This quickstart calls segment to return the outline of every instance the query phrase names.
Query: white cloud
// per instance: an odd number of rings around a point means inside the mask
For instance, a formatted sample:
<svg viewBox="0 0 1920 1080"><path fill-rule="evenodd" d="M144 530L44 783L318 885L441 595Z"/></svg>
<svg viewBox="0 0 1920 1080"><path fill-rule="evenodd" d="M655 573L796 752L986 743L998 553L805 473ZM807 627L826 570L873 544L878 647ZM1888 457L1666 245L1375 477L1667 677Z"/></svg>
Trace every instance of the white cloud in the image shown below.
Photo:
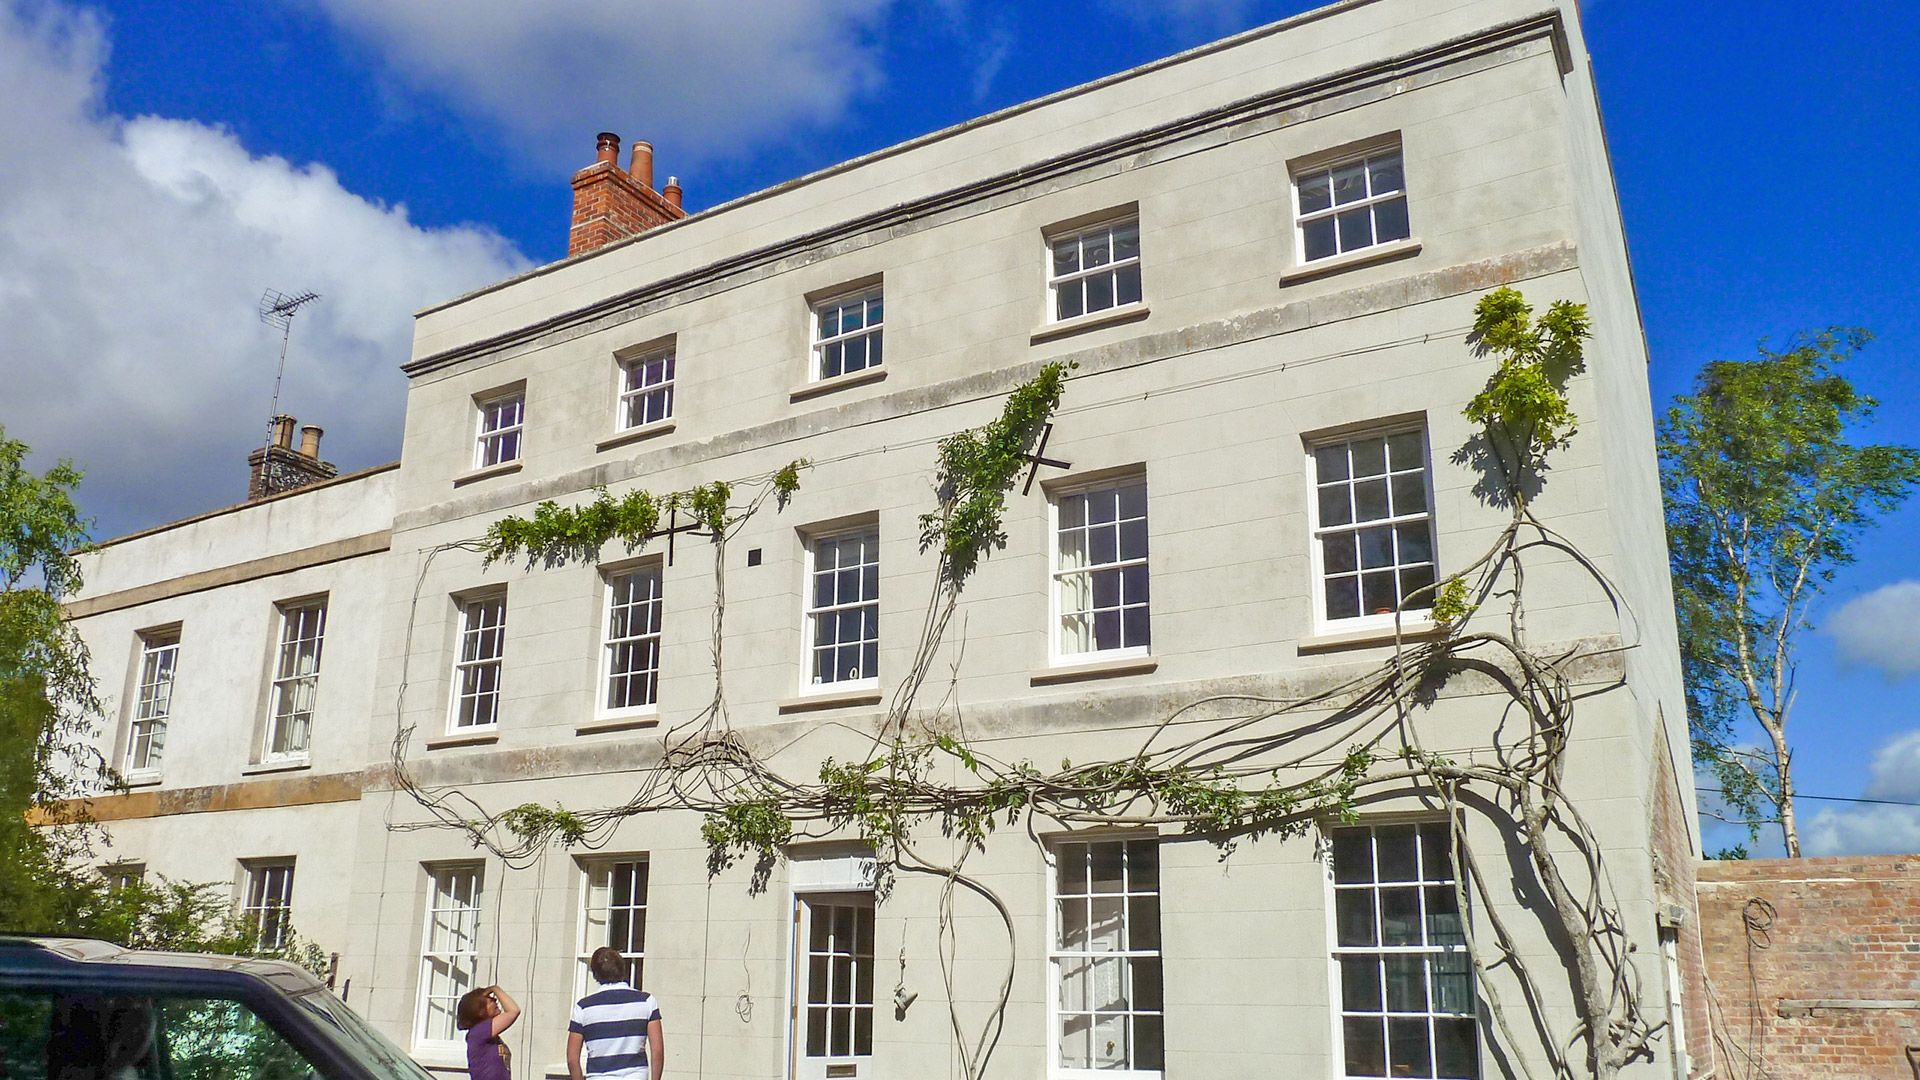
<svg viewBox="0 0 1920 1080"><path fill-rule="evenodd" d="M590 162L593 134L603 129L656 143L663 172L687 172L676 164L728 153L769 138L793 136L794 127L829 123L841 117L852 98L876 87L882 80L877 41L892 0L569 0L560 4L521 0L308 0L372 45L404 81L440 94L457 110L478 114L503 127L517 149L550 166L577 167Z"/></svg>
<svg viewBox="0 0 1920 1080"><path fill-rule="evenodd" d="M1810 855L1897 853L1920 853L1920 806L1859 804L1840 808L1822 808L1807 818L1803 831L1803 849ZM1876 752L1863 796L1868 798L1920 803L1920 729L1887 740Z"/></svg>
<svg viewBox="0 0 1920 1080"><path fill-rule="evenodd" d="M984 44L982 53L976 64L972 84L972 98L977 102L984 100L991 91L993 83L1012 54L1016 40L1012 31L1003 26L991 31Z"/></svg>
<svg viewBox="0 0 1920 1080"><path fill-rule="evenodd" d="M1826 621L1825 631L1835 639L1840 658L1845 662L1878 668L1890 681L1920 674L1920 616L1920 581L1905 580L1886 585L1849 600Z"/></svg>
<svg viewBox="0 0 1920 1080"><path fill-rule="evenodd" d="M279 342L255 314L262 289L317 290L324 299L297 319L282 409L327 429L323 455L349 469L396 457L406 387L397 369L410 352L412 309L512 273L527 261L495 233L477 228L422 229L410 224L405 207L376 204L345 190L328 168L251 155L230 133L190 121L105 115L98 100L108 52L101 26L91 15L59 5L0 4L0 249L0 426L33 445L40 459L68 455L90 469L82 497L109 533L154 524L244 498L247 452L262 439Z"/></svg>
<svg viewBox="0 0 1920 1080"><path fill-rule="evenodd" d="M1920 854L1920 808L1869 805L1844 809L1822 809L1814 813L1803 828L1803 852L1809 856L1879 854Z"/></svg>
<svg viewBox="0 0 1920 1080"><path fill-rule="evenodd" d="M1920 802L1920 730L1915 730L1889 740L1877 751L1871 767L1871 777L1864 793L1866 797Z"/></svg>
<svg viewBox="0 0 1920 1080"><path fill-rule="evenodd" d="M1256 25L1253 15L1257 0L1107 0L1108 6L1143 24L1164 23L1183 36L1198 38L1217 37ZM1317 4L1306 4L1298 7L1302 11Z"/></svg>

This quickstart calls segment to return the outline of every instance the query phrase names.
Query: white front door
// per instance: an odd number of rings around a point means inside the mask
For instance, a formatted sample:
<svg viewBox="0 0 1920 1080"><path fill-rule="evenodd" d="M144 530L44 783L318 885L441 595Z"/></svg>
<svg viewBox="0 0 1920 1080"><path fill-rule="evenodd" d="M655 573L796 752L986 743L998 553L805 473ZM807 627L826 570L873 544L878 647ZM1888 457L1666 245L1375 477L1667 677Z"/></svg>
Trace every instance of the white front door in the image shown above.
<svg viewBox="0 0 1920 1080"><path fill-rule="evenodd" d="M874 906L871 892L805 894L796 897L793 1032L795 1052L795 1080L866 1080L870 1079L874 1021Z"/></svg>

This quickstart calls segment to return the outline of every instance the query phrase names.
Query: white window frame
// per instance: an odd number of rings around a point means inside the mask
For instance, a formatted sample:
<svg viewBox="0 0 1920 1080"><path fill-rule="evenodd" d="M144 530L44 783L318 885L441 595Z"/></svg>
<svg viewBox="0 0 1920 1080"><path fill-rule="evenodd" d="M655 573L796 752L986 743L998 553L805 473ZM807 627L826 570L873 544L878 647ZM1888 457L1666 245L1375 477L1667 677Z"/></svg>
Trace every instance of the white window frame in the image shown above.
<svg viewBox="0 0 1920 1080"><path fill-rule="evenodd" d="M666 423L675 417L674 406L676 394L677 343L670 343L663 346L651 348L617 360L618 376L615 427L616 434ZM645 381L650 368L656 364L661 364L661 376L655 381ZM662 402L659 415L647 420L646 415L652 402ZM637 406L641 417L636 420L633 412Z"/></svg>
<svg viewBox="0 0 1920 1080"><path fill-rule="evenodd" d="M856 1079L870 1071L875 1043L879 1040L875 994L878 959L873 948L877 928L875 895L870 891L796 893L796 928L799 935L794 959L797 967L795 1025L797 1080L824 1080L835 1067L853 1067ZM814 929L823 912L852 910L852 941L841 939L837 922L826 925L827 944L824 950L813 949ZM811 992L811 965L816 956L824 960L828 981L824 1000L816 1003ZM838 1025L834 1012L846 1010L847 1053L834 1053L831 1033ZM822 1054L811 1054L810 1031L815 1012L823 1013ZM845 987L847 1003L834 1001L841 987L837 973L842 958L852 985ZM867 1023L867 1048L862 1054L858 1042L862 1012ZM865 921L868 952L861 953L860 922ZM862 974L866 983L866 1002L859 1001Z"/></svg>
<svg viewBox="0 0 1920 1080"><path fill-rule="evenodd" d="M809 1058L806 1054L807 973L805 963L810 944L807 933L810 914L801 907L811 899L829 903L848 896L875 906L875 964L879 964L878 915L876 899L877 863L871 852L859 851L834 854L789 854L789 910L787 946L788 1008L784 1037L793 1080L823 1080L828 1066L854 1066L854 1080L869 1080L873 1072L873 1057ZM881 1040L878 1010L875 1014L875 1047ZM876 965L875 986L879 985Z"/></svg>
<svg viewBox="0 0 1920 1080"><path fill-rule="evenodd" d="M139 635L140 651L136 673L136 687L128 724L124 763L127 776L139 779L158 778L162 768L167 730L171 719L171 706L177 678L180 631L176 628L148 631Z"/></svg>
<svg viewBox="0 0 1920 1080"><path fill-rule="evenodd" d="M1141 253L1140 217L1136 211L1109 216L1089 224L1051 230L1043 234L1043 254L1046 277L1046 322L1052 324L1134 310L1145 305L1143 265ZM1073 315L1060 315L1059 292L1061 285L1075 284L1103 275L1111 277L1113 303L1099 309L1088 310L1082 293L1081 311ZM1103 233L1107 234L1110 254L1113 242L1111 234L1128 225L1133 226L1135 235L1135 253L1127 258L1117 259L1089 268L1084 263L1084 241ZM1056 273L1055 251L1059 244L1074 242L1082 245L1079 268L1065 273ZM1120 270L1132 268L1140 278L1138 298L1124 302L1120 301Z"/></svg>
<svg viewBox="0 0 1920 1080"><path fill-rule="evenodd" d="M120 892L144 882L147 867L145 863L134 861L118 861L101 866L98 871L106 881L106 886L109 893Z"/></svg>
<svg viewBox="0 0 1920 1080"><path fill-rule="evenodd" d="M296 859L287 857L242 860L244 891L240 899L240 915L255 948L279 949L287 944L291 930L291 909Z"/></svg>
<svg viewBox="0 0 1920 1080"><path fill-rule="evenodd" d="M416 991L414 1043L417 1048L457 1054L464 1051L462 1033L452 1026L460 996L478 986L479 936L482 924L484 893L484 863L468 861L425 864L427 890ZM454 963L465 959L470 982L451 995L433 995L432 968L436 959ZM435 1038L426 1030L430 1014L430 997L447 1002L450 1032L447 1038ZM445 944L465 947L437 948L434 933L437 915L452 914L461 920ZM470 902L461 903L458 889L465 878Z"/></svg>
<svg viewBox="0 0 1920 1080"><path fill-rule="evenodd" d="M640 950L619 950L629 962L629 981L636 988L643 986L646 924L651 876L650 858L644 852L598 856L580 860L581 882L574 987L576 1001L590 991L589 959L596 949L610 944L610 914L618 905L612 904L611 875L622 867L640 867L637 902L632 894L624 908L640 925ZM596 907L596 874L608 874L607 904ZM595 919L596 911L602 914L597 934Z"/></svg>
<svg viewBox="0 0 1920 1080"><path fill-rule="evenodd" d="M1395 626L1396 614L1365 612L1364 570L1359 571L1361 615L1333 620L1327 613L1327 571L1325 565L1324 538L1337 533L1355 534L1363 528L1393 527L1396 531L1394 571L1399 572L1397 529L1401 526L1424 522L1428 528L1429 562L1435 581L1439 581L1439 538L1436 520L1431 441L1424 418L1343 430L1338 433L1311 437L1305 448L1313 625L1316 633L1389 630ZM1416 432L1421 439L1422 470L1426 507L1424 513L1399 515L1390 512L1387 517L1326 526L1321 521L1318 450L1373 438L1391 440L1394 436ZM1426 608L1405 609L1399 613L1399 626L1404 630L1421 630L1432 626L1430 609L1434 594L1430 589L1423 597ZM1390 501L1394 464L1389 458L1387 477ZM1413 470L1400 470L1400 475L1410 474Z"/></svg>
<svg viewBox="0 0 1920 1080"><path fill-rule="evenodd" d="M1164 905L1158 903L1166 893L1165 867L1159 858L1160 838L1156 833L1100 831L1052 837L1045 849L1047 910L1045 950L1047 990L1047 1016L1046 1055L1048 1076L1060 1080L1154 1080L1164 1075L1166 1043ZM1127 989L1128 1016L1159 1014L1161 1018L1161 1069L1130 1069L1070 1068L1061 1064L1062 1040L1061 963L1065 960L1097 956L1155 960L1161 963L1161 1009L1132 1009L1135 997L1131 983ZM1159 909L1156 916L1160 948L1096 952L1091 949L1092 924L1089 920L1089 949L1083 952L1060 949L1063 900L1096 896L1124 897L1127 931L1131 934L1133 897L1153 896ZM1059 887L1060 861L1066 848L1115 843L1123 844L1146 843L1156 847L1156 883L1153 892L1132 890L1129 879L1122 877L1122 892L1093 894L1090 877L1086 894L1061 895ZM1129 1045L1129 1061L1134 1051Z"/></svg>
<svg viewBox="0 0 1920 1080"><path fill-rule="evenodd" d="M1685 1021L1684 979L1679 952L1679 926L1660 925L1657 929L1665 977L1667 1004L1672 1035L1671 1045L1677 1073L1681 1077L1692 1076L1692 1064Z"/></svg>
<svg viewBox="0 0 1920 1080"><path fill-rule="evenodd" d="M1373 837L1379 830L1411 827L1448 834L1447 822L1424 816L1403 818L1391 817L1354 826L1330 825L1323 827L1324 838L1329 986L1332 1046L1338 1051L1331 1058L1333 1080L1383 1080L1379 1077L1353 1076L1346 1067L1345 1019L1348 1015L1416 1018L1427 1020L1429 1069L1438 1072L1432 1020L1472 1020L1475 1031L1475 1076L1484 1080L1486 1073L1479 1018L1479 994L1464 939L1453 945L1383 945L1380 887L1415 887L1421 891L1420 919L1423 939L1432 930L1427 918L1426 890L1444 888L1454 893L1453 878L1444 881L1427 875L1424 864L1429 855L1417 832L1415 844L1421 864L1418 881L1379 882L1377 844ZM1437 1012L1431 971L1426 974L1426 1012L1388 1013L1386 977L1382 971L1380 1011L1346 1009L1342 957L1414 956L1455 955L1466 959L1466 987L1472 999L1465 1013ZM1348 891L1372 891L1375 946L1344 946L1339 943L1338 893ZM1374 862L1371 882L1346 884L1336 883L1335 846L1341 833L1368 832L1369 856ZM1392 1073L1392 1046L1382 1042L1383 1073ZM1449 872L1458 875L1459 867L1449 865ZM1463 924L1472 912L1460 912Z"/></svg>
<svg viewBox="0 0 1920 1080"><path fill-rule="evenodd" d="M880 533L878 520L870 520L860 525L806 535L805 543L805 567L803 600L803 661L801 673L801 692L806 693L836 693L877 688L880 644L879 619L881 613L879 585L880 573ZM818 617L830 612L835 614L869 606L874 610L874 670L850 679L817 681ZM863 598L854 603L837 603L816 607L816 577L821 546L864 536L872 545L875 592L871 599ZM863 561L859 566L864 586L865 570L869 564ZM835 649L845 646L836 633ZM836 565L836 572L843 572L848 567Z"/></svg>
<svg viewBox="0 0 1920 1080"><path fill-rule="evenodd" d="M884 306L883 284L877 283L817 301L811 305L809 321L810 346L809 377L814 382L854 375L883 368ZM826 335L821 333L821 316L829 309L841 310L856 304L861 306L863 325L855 330ZM849 372L845 366L845 344L865 339L867 361L858 369ZM830 376L825 372L828 348L837 344L842 346L842 369ZM880 318L873 318L874 307L880 308Z"/></svg>
<svg viewBox="0 0 1920 1080"><path fill-rule="evenodd" d="M664 607L664 569L660 559L649 559L643 562L604 570L603 575L600 664L596 692L596 715L603 718L621 718L655 715L659 712L658 695L663 653ZM631 644L642 646L652 642L652 692L649 700L637 705L615 706L610 703L614 673L614 658L619 647ZM613 637L615 604L620 581L640 577L651 578L653 595L633 606L652 608L653 630L620 638Z"/></svg>
<svg viewBox="0 0 1920 1080"><path fill-rule="evenodd" d="M1151 548L1151 492L1144 472L1132 472L1097 480L1050 487L1048 491L1049 621L1048 633L1051 664L1055 666L1099 660L1138 658L1152 655ZM1148 644L1069 652L1064 650L1064 581L1070 575L1085 575L1090 579L1095 570L1115 569L1124 570L1136 566L1145 568L1149 598L1145 606L1148 613ZM1143 519L1147 527L1147 554L1133 559L1118 558L1120 553L1117 535L1119 518L1116 512L1116 561L1063 569L1061 556L1062 502L1067 499L1110 490L1117 491L1135 486L1144 488ZM1125 606L1121 610L1123 641L1125 634Z"/></svg>
<svg viewBox="0 0 1920 1080"><path fill-rule="evenodd" d="M1395 140L1390 143L1378 143L1292 170L1291 182L1295 240L1298 265L1307 266L1412 238L1404 153L1400 142ZM1332 201L1337 197L1333 190L1332 173L1357 163L1361 164L1368 184L1368 194L1359 200L1343 204ZM1337 222L1337 216L1362 208L1368 209L1370 243L1349 248L1343 247ZM1380 240L1379 215L1376 208L1399 200L1407 217L1407 236ZM1336 220L1332 253L1309 257L1306 233L1309 225L1320 220ZM1401 177L1399 189L1377 193L1373 192L1373 164L1392 158L1398 162ZM1312 212L1303 210L1302 182L1327 177L1329 206Z"/></svg>
<svg viewBox="0 0 1920 1080"><path fill-rule="evenodd" d="M457 597L458 614L447 726L450 735L498 729L502 696L507 618L507 593L498 589ZM478 700L490 697L492 706L491 719L485 722L462 723L465 702L475 700L475 714L479 711ZM491 669L493 687L468 693L467 680L470 675L484 679L484 673ZM475 621L484 619L497 607L497 622ZM492 652L487 653L490 641Z"/></svg>
<svg viewBox="0 0 1920 1080"><path fill-rule="evenodd" d="M477 470L498 467L520 460L524 455L524 437L526 402L526 389L522 386L511 390L474 398L476 412L473 468ZM502 450L496 452L495 447L505 447L510 438L513 452L509 456ZM511 416L499 411L510 404L515 406Z"/></svg>
<svg viewBox="0 0 1920 1080"><path fill-rule="evenodd" d="M315 598L280 603L277 607L279 625L271 670L272 681L260 760L268 762L304 760L310 756L323 656L325 629L329 608L328 596L323 595ZM276 748L283 740L283 724L303 715L306 726L302 745ZM311 669L302 671L299 662L309 641L311 645ZM303 694L307 699L303 710L299 699ZM311 618L311 636L307 636L309 614Z"/></svg>

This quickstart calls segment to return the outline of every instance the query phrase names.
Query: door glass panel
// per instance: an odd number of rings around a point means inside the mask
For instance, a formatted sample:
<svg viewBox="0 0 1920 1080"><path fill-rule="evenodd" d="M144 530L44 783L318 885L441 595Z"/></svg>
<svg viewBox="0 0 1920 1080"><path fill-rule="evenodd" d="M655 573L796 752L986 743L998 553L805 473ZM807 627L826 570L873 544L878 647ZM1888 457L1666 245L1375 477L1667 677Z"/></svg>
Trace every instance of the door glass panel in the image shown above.
<svg viewBox="0 0 1920 1080"><path fill-rule="evenodd" d="M804 1080L826 1077L828 1061L865 1058L873 1054L874 912L870 895L852 893L800 898L804 953L799 959L805 976L801 990L802 1053L798 1075Z"/></svg>

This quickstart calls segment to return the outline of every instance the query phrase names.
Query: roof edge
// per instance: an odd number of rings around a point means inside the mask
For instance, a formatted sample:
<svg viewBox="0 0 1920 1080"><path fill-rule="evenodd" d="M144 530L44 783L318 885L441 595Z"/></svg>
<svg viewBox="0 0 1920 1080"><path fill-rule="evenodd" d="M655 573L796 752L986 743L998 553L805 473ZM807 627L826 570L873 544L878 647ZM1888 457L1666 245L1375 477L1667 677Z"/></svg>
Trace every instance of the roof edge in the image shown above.
<svg viewBox="0 0 1920 1080"><path fill-rule="evenodd" d="M1338 0L1332 3L1086 82L975 117L825 167L736 198L635 235L614 241L593 250L545 264L414 311L417 319L558 270L676 228L793 191L852 170L1038 109L1195 59L1382 0Z"/></svg>
<svg viewBox="0 0 1920 1080"><path fill-rule="evenodd" d="M401 462L397 460L387 463L373 466L327 480L262 498L220 508L91 544L80 552L82 554L129 542L214 518L367 478L380 473L399 469Z"/></svg>
<svg viewBox="0 0 1920 1080"><path fill-rule="evenodd" d="M410 379L445 368L515 341L533 338L638 303L648 295L675 292L693 282L718 278L789 251L819 246L828 238L873 227L876 222L919 213L960 196L1033 177L1039 169L1078 167L1094 156L1128 152L1142 142L1188 130L1196 117L1189 115L1125 136L1079 148L1057 157L890 206L752 250L714 260L675 275L621 291L528 324L407 360L399 369ZM1436 62L1451 53L1504 36L1544 32L1559 38L1561 11L1548 0L1540 10L1407 52L1284 86L1234 102L1205 114L1223 117L1255 108L1268 108L1281 98L1325 89L1401 69L1409 63ZM1202 47L1208 51L1297 24L1303 16ZM693 217L597 249L603 252L679 226ZM1318 17L1380 0L1351 0L1309 14ZM468 295L465 300L527 279L522 275ZM760 195L787 189L803 181L793 181ZM1191 50L1165 62L1182 59L1202 50ZM546 272L563 265L556 263L532 273Z"/></svg>

